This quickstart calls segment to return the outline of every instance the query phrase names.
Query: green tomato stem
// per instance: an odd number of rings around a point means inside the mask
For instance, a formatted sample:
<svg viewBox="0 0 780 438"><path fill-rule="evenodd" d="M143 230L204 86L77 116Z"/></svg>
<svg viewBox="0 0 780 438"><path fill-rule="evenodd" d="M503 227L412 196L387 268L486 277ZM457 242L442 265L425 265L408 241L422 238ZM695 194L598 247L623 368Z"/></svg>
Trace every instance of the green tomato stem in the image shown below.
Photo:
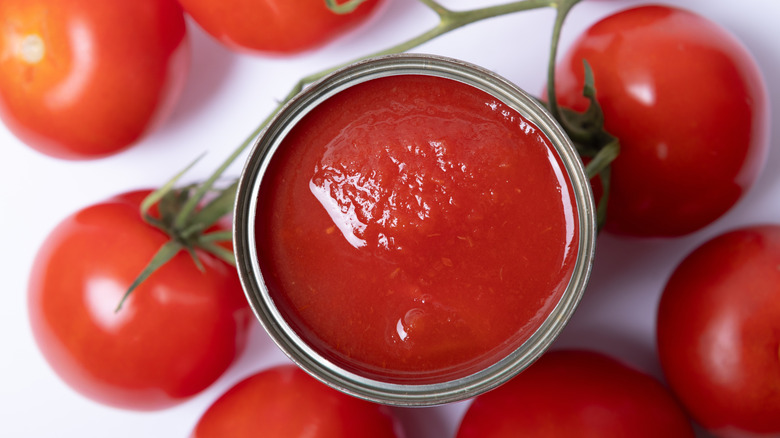
<svg viewBox="0 0 780 438"><path fill-rule="evenodd" d="M326 6L333 12L337 14L348 14L352 12L362 3L367 0L349 0L344 2L340 4L335 1L337 0L325 0Z"/></svg>
<svg viewBox="0 0 780 438"><path fill-rule="evenodd" d="M449 10L434 0L418 0L430 9L439 15L440 18L450 12Z"/></svg>
<svg viewBox="0 0 780 438"><path fill-rule="evenodd" d="M619 154L620 151L618 139L613 139L612 141L602 147L592 158L585 168L588 179L592 179L602 173L606 169L608 169L610 165Z"/></svg>
<svg viewBox="0 0 780 438"><path fill-rule="evenodd" d="M127 289L115 309L115 313L120 311L126 301L134 290L153 273L169 261L183 249L182 245L177 240L171 240L162 246L161 246L140 274Z"/></svg>
<svg viewBox="0 0 780 438"><path fill-rule="evenodd" d="M563 24L570 11L580 0L562 0L557 6L557 13L553 28L552 40L550 50L550 55L548 59L547 84L548 98L548 108L555 119L561 121L561 116L560 109L557 102L555 86L555 70L560 36Z"/></svg>

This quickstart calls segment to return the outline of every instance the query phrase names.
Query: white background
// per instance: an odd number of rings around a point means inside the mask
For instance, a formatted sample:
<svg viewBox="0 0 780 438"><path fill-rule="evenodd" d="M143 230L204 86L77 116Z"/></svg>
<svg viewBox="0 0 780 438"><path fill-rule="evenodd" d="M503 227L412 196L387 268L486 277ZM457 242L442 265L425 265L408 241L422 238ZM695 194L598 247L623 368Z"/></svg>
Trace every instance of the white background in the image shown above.
<svg viewBox="0 0 780 438"><path fill-rule="evenodd" d="M50 369L34 345L27 320L26 301L27 276L34 254L48 232L64 217L82 207L126 190L160 185L204 151L207 155L188 176L189 181L207 177L253 130L300 77L405 40L434 24L437 17L412 0L390 0L385 10L366 25L320 50L289 58L266 58L232 53L216 43L190 22L193 62L186 89L175 113L163 127L123 154L96 161L74 162L52 159L28 149L0 124L0 227L2 231L0 311L0 435L8 437L185 437L210 403L244 376L286 360L256 324L249 349L212 387L179 406L159 412L139 413L105 407L83 398L63 384ZM554 347L583 346L610 353L657 377L662 377L654 352L654 316L659 293L667 276L682 257L705 239L742 224L780 221L780 133L774 132L768 163L757 184L730 213L702 231L677 239L630 239L600 235L592 279L580 308ZM460 58L498 72L536 95L543 87L553 12L546 10L522 13L478 23L448 34L415 50ZM753 53L765 75L774 111L772 125L780 127L780 0L682 0L675 3L701 13L733 32ZM399 410L411 438L452 438L467 401L443 407ZM567 22L562 39L562 50L586 27L607 14L642 1L593 1L577 5ZM455 10L499 1L495 0L450 0L443 3ZM237 176L241 163L237 163L229 172Z"/></svg>

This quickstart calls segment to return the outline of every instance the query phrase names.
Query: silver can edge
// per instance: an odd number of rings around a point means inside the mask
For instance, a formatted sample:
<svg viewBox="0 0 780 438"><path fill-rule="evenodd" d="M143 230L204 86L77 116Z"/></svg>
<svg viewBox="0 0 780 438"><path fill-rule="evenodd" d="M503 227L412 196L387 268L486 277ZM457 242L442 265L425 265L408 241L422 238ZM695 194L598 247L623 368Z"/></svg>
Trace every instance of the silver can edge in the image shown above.
<svg viewBox="0 0 780 438"><path fill-rule="evenodd" d="M565 132L545 108L527 93L508 80L484 68L457 59L427 54L397 54L368 59L342 68L307 87L283 106L255 140L241 173L234 209L233 235L238 274L247 299L256 317L279 348L296 364L323 383L348 394L377 403L399 406L433 406L464 400L493 389L510 379L527 367L549 348L566 325L578 306L590 277L595 250L597 228L595 207L590 184L585 174L583 163ZM257 193L269 160L289 130L315 106L347 87L382 76L408 74L425 74L457 80L485 91L512 107L543 131L555 148L566 170L574 192L579 222L579 246L573 274L561 299L541 326L522 346L494 364L473 374L443 383L409 385L388 383L366 378L344 370L317 353L286 324L264 285L257 258L254 233Z"/></svg>

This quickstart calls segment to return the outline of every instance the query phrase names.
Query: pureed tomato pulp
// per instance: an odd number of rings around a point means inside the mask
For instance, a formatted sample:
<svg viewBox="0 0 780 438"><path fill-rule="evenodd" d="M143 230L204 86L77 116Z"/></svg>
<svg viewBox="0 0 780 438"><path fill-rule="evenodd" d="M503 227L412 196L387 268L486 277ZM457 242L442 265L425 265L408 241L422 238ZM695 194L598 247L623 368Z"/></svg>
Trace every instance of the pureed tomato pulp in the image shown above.
<svg viewBox="0 0 780 438"><path fill-rule="evenodd" d="M421 75L399 75L368 80L336 93L308 113L289 132L273 155L259 189L255 227L259 265L271 298L293 329L319 354L358 375L391 383L424 384L462 377L484 368L518 347L537 329L558 302L571 278L579 244L578 214L571 184L554 148L539 129L513 109L475 87L451 79Z"/></svg>

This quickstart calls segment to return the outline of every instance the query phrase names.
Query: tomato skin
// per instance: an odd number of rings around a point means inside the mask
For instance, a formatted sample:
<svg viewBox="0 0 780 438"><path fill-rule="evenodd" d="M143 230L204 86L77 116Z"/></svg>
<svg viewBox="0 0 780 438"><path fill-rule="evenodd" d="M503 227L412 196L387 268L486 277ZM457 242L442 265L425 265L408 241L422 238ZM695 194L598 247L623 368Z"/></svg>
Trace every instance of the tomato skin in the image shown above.
<svg viewBox="0 0 780 438"><path fill-rule="evenodd" d="M780 269L780 225L755 225L727 232L708 241L689 254L674 271L664 289L658 309L657 338L660 361L669 384L692 415L702 426L721 436L738 437L780 437Z"/></svg>
<svg viewBox="0 0 780 438"><path fill-rule="evenodd" d="M403 438L404 433L389 407L368 402L339 392L316 380L294 365L283 364L264 370L246 378L231 388L211 405L200 419L191 437L196 438L225 437L238 438L262 436L266 438Z"/></svg>
<svg viewBox="0 0 780 438"><path fill-rule="evenodd" d="M718 25L694 13L668 6L639 6L612 15L593 25L580 36L558 63L556 74L556 93L561 104L581 111L587 106L582 94L584 58L593 69L598 99L604 110L606 129L621 140L621 153L613 163L611 189L605 229L616 234L640 236L679 236L701 229L728 211L751 186L762 169L768 147L769 111L765 83L755 61L741 43Z"/></svg>
<svg viewBox="0 0 780 438"><path fill-rule="evenodd" d="M0 117L12 133L35 150L53 157L75 160L94 159L115 154L130 147L161 124L172 111L183 89L189 69L190 49L183 12L175 0L95 1L85 0L9 0L0 2L0 95ZM21 49L38 46L42 52Z"/></svg>
<svg viewBox="0 0 780 438"><path fill-rule="evenodd" d="M181 252L138 287L116 314L115 309L127 288L167 238L162 232L142 221L138 206L147 192L140 191L125 194L85 208L64 219L49 235L37 254L31 271L28 289L28 311L35 341L53 370L72 388L92 400L115 407L140 410L155 410L172 406L203 390L219 377L244 349L251 316L235 271L232 267L206 254L199 254L206 271L200 272L186 252Z"/></svg>
<svg viewBox="0 0 780 438"><path fill-rule="evenodd" d="M544 437L690 437L694 436L693 428L685 413L666 388L656 379L601 353L587 350L554 350L546 353L527 369L505 384L489 392L476 397L464 416L456 438L494 438L523 436Z"/></svg>
<svg viewBox="0 0 780 438"><path fill-rule="evenodd" d="M363 3L351 13L339 15L329 10L324 0L268 0L260 2L253 0L179 0L186 12L207 32L230 49L245 53L285 55L295 54L320 47L350 30L367 19L383 0L369 0Z"/></svg>

